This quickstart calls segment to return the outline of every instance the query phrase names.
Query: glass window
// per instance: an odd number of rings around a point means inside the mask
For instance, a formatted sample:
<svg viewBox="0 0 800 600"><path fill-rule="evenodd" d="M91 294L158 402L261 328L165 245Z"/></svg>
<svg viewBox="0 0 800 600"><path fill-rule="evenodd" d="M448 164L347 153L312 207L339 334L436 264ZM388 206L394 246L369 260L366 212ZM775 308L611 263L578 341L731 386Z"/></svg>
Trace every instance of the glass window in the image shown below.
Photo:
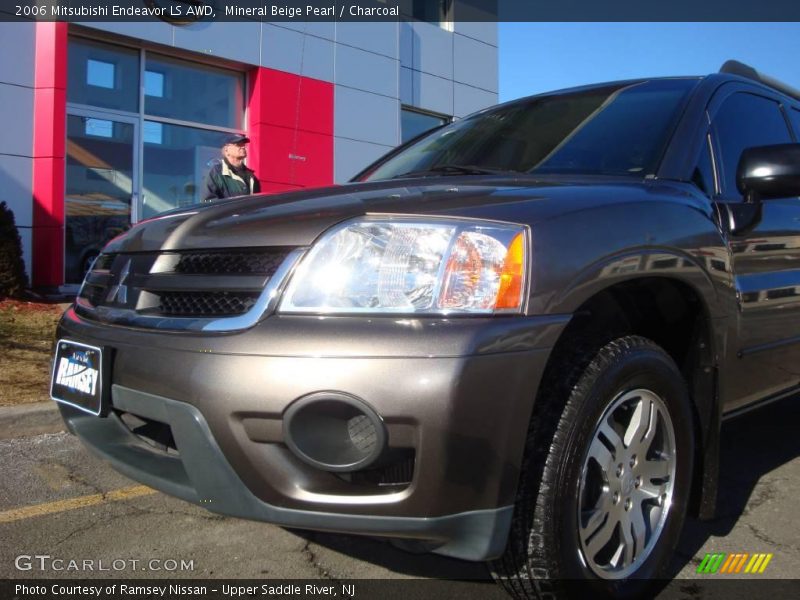
<svg viewBox="0 0 800 600"><path fill-rule="evenodd" d="M689 91L696 85L697 79L668 79L631 84L597 87L579 92L534 97L488 109L439 129L406 148L370 172L366 178L377 179L395 177L412 172L459 172L451 167L461 166L495 170L543 173L566 173L623 175L640 178L655 171Z"/></svg>
<svg viewBox="0 0 800 600"><path fill-rule="evenodd" d="M130 206L133 189L134 125L127 123L67 115L65 207L66 283L77 283L81 281L85 272L93 259L108 241L126 229L130 222Z"/></svg>
<svg viewBox="0 0 800 600"><path fill-rule="evenodd" d="M89 262L90 252L96 252L99 238L118 230L119 223L129 222L131 196L140 199L136 214L145 219L168 209L190 205L201 201L203 180L211 163L220 159L221 141L233 131L242 131L245 107L245 76L241 73L81 38L69 38L67 102L84 106L78 111L89 116L69 115L67 180L69 228L69 280L75 280ZM95 107L127 112L131 118L117 120L107 111L93 111ZM113 212L113 224L107 227L95 215ZM132 160L141 155L141 171L133 172ZM224 128L229 132L212 131L208 128ZM140 77L141 58L145 59L144 69ZM169 120L185 121L180 127ZM144 105L138 101L143 91Z"/></svg>
<svg viewBox="0 0 800 600"><path fill-rule="evenodd" d="M143 139L144 143L155 144L163 144L163 127L162 123L150 121L145 121L143 125Z"/></svg>
<svg viewBox="0 0 800 600"><path fill-rule="evenodd" d="M163 98L164 94L164 74L159 72L147 70L149 71L145 71L145 95L159 98Z"/></svg>
<svg viewBox="0 0 800 600"><path fill-rule="evenodd" d="M203 181L208 170L221 155L222 141L230 134L188 127L145 121L144 125L145 137L148 131L157 131L153 127L158 126L160 142L149 142L144 143L143 166L143 188L144 202L142 218L147 218L169 209L187 206L201 202Z"/></svg>
<svg viewBox="0 0 800 600"><path fill-rule="evenodd" d="M161 94L146 94L144 114L210 125L241 129L244 110L244 76L239 73L195 65L187 62L156 56L147 56L146 70L153 73L150 85L159 90Z"/></svg>
<svg viewBox="0 0 800 600"><path fill-rule="evenodd" d="M401 114L401 132L402 142L404 143L429 130L442 125L448 122L446 118L419 112L407 109L402 109Z"/></svg>
<svg viewBox="0 0 800 600"><path fill-rule="evenodd" d="M789 130L778 103L768 98L746 93L737 93L727 99L713 118L712 129L716 137L719 155L717 163L722 196L729 199L742 200L736 185L736 171L743 150L750 147L791 142Z"/></svg>
<svg viewBox="0 0 800 600"><path fill-rule="evenodd" d="M68 73L67 98L69 102L125 111L134 112L138 110L139 83L139 55L138 51L80 39L70 39L68 51Z"/></svg>
<svg viewBox="0 0 800 600"><path fill-rule="evenodd" d="M800 110L794 109L790 109L788 112L791 120L793 124L796 136L799 142L800 140Z"/></svg>
<svg viewBox="0 0 800 600"><path fill-rule="evenodd" d="M85 123L85 134L90 136L112 138L114 134L113 129L113 122L109 120L90 118L86 118Z"/></svg>
<svg viewBox="0 0 800 600"><path fill-rule="evenodd" d="M108 89L113 89L115 78L115 67L113 63L92 59L87 60L87 84Z"/></svg>
<svg viewBox="0 0 800 600"><path fill-rule="evenodd" d="M703 144L698 161L692 176L692 182L702 191L707 195L712 197L716 192L714 178L713 166L711 158L711 152L707 136L704 144Z"/></svg>

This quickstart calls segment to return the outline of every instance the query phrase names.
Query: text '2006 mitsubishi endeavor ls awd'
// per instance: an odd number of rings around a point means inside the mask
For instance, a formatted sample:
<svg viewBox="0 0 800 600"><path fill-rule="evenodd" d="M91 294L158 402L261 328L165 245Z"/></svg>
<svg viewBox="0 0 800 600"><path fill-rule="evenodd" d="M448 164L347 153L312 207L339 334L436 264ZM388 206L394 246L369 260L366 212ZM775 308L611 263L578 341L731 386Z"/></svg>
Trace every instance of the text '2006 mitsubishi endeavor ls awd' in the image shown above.
<svg viewBox="0 0 800 600"><path fill-rule="evenodd" d="M398 539L444 555L491 562L493 574L518 596L536 596L543 578L556 594L577 579L613 596L638 593L667 566L688 510L708 517L715 505L719 431L722 417L798 390L800 322L800 94L735 62L710 77L650 79L603 84L526 98L487 109L412 140L371 165L348 185L270 196L249 197L171 212L138 224L106 245L58 327L52 391L69 429L126 476L216 512L293 527L365 534Z"/></svg>

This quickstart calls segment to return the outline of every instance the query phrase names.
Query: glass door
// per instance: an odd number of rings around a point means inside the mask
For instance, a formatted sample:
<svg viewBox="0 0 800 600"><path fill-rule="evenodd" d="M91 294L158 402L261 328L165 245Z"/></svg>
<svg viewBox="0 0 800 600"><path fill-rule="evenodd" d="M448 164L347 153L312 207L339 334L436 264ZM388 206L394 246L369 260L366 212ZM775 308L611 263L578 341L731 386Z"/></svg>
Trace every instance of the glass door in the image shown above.
<svg viewBox="0 0 800 600"><path fill-rule="evenodd" d="M138 120L100 112L71 110L67 116L65 216L65 284L80 283L93 260L108 241L128 228L136 218L138 190Z"/></svg>

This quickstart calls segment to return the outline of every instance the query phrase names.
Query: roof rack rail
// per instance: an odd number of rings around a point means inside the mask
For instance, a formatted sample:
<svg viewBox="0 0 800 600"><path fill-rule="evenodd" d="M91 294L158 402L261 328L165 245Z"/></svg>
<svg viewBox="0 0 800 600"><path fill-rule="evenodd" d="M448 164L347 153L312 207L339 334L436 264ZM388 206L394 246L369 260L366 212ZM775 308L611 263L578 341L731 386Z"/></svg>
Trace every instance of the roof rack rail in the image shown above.
<svg viewBox="0 0 800 600"><path fill-rule="evenodd" d="M763 74L750 66L735 60L728 60L722 66L719 72L736 75L758 82L773 88L797 100L800 100L800 90L792 87L778 80Z"/></svg>

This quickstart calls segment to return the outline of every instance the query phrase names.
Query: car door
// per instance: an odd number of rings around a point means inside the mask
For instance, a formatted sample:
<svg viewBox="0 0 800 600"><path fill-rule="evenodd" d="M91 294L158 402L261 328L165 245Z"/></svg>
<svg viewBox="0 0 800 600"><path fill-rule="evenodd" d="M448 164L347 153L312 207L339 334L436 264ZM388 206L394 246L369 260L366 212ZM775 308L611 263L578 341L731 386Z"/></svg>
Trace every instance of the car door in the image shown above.
<svg viewBox="0 0 800 600"><path fill-rule="evenodd" d="M744 200L736 185L736 170L742 151L749 147L794 142L795 137L790 128L782 98L767 91L738 84L730 84L721 88L709 104L710 128L717 187L715 200L723 212L752 216L752 222L741 230L728 232L738 309L733 320L728 349L735 357L727 383L725 410L736 409L755 401L791 390L800 384L800 197L765 200L760 207L743 205Z"/></svg>

